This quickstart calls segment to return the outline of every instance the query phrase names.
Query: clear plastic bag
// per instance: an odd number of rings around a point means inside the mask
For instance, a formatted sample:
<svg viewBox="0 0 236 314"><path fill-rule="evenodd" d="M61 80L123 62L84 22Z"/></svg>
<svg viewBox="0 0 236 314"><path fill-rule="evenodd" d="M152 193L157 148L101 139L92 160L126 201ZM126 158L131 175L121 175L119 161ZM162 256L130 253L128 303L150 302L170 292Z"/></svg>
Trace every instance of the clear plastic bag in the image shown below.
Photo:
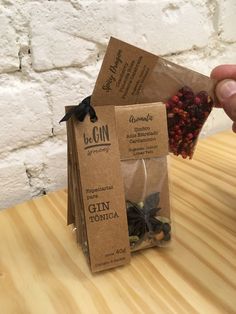
<svg viewBox="0 0 236 314"><path fill-rule="evenodd" d="M166 104L168 112L169 151L184 158L192 158L199 134L216 100L214 93L215 82L207 76L169 61L165 59L111 37L107 50L92 96L92 103L95 105L123 105L162 102ZM111 63L116 60L115 72L111 72ZM187 92L183 94L180 92L181 88Z"/></svg>
<svg viewBox="0 0 236 314"><path fill-rule="evenodd" d="M169 98L176 94L178 90L185 86L189 86L195 94L201 91L205 91L215 101L214 88L215 82L208 77L202 74L169 61L163 58L157 56L153 67L150 72L149 76L143 85L137 98L137 103L150 102L161 101L165 103Z"/></svg>
<svg viewBox="0 0 236 314"><path fill-rule="evenodd" d="M126 204L128 224L130 245L132 251L134 251L153 246L164 246L171 238L170 214L169 193L168 184L167 159L165 155L165 157L145 159L131 160L122 161L121 165L124 182Z"/></svg>

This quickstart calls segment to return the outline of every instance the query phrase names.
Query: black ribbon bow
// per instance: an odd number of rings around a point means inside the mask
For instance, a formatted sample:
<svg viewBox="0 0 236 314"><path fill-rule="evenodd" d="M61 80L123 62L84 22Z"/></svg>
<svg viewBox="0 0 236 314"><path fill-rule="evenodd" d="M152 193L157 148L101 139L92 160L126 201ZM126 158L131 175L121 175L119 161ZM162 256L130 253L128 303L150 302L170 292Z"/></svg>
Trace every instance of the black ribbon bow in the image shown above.
<svg viewBox="0 0 236 314"><path fill-rule="evenodd" d="M91 105L91 96L89 96L82 100L82 101L80 104L70 109L60 121L59 123L66 121L68 121L71 117L73 114L80 122L84 121L85 118L88 113L90 117L90 121L94 123L95 122L98 120L96 113L94 109Z"/></svg>

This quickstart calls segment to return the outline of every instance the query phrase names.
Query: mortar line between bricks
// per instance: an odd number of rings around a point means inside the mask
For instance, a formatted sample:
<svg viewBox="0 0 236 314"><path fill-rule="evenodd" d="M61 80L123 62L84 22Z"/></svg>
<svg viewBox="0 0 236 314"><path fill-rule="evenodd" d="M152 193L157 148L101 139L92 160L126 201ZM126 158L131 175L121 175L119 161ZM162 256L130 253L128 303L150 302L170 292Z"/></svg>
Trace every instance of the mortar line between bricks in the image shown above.
<svg viewBox="0 0 236 314"><path fill-rule="evenodd" d="M219 42L219 39L217 35L215 34L207 46L201 47L193 47L190 49L185 50L177 52L170 53L161 55L158 56L165 58L175 56L180 56L185 54L188 53L194 52L199 53L203 53L208 51L208 50L212 43L213 45L213 47L211 49L223 48L233 46L231 45L236 44L236 41L228 42L221 40ZM223 45L224 47L220 46ZM215 56L214 57L215 59Z"/></svg>
<svg viewBox="0 0 236 314"><path fill-rule="evenodd" d="M63 67L57 66L56 68L56 66L52 68L48 69L41 70L35 69L32 70L36 73L44 73L56 70L62 72L65 70L70 69L71 67L71 69L75 68L80 69L84 69L82 68L89 66L87 65L70 65L66 66L61 66Z"/></svg>
<svg viewBox="0 0 236 314"><path fill-rule="evenodd" d="M214 46L210 49L216 49L220 48L224 49L225 47L229 47L235 44L236 44L236 41L229 42L219 39L217 35L215 34L211 41L212 42L209 42L207 46L201 47L194 47L194 46L189 49L174 52L165 54L156 54L159 56L165 58L184 55L184 54L193 52L198 53L203 53L208 51L208 50L212 43L213 45ZM65 70L71 69L75 68L80 70L82 72L83 70L84 74L86 74L84 68L88 67L88 65L81 65L77 64L79 65L73 65L63 66L61 67L59 66L48 69L41 70L37 69L33 69L34 72L38 74L42 73L46 73L54 70L62 72ZM19 70L14 72L9 72L12 74L19 72ZM21 72L23 76L25 74ZM98 62L94 62L94 64L96 63ZM220 46L223 45L224 47ZM155 52L151 52L154 53L155 55Z"/></svg>
<svg viewBox="0 0 236 314"><path fill-rule="evenodd" d="M106 44L103 44L97 41L90 38L87 38L84 36L79 35L67 32L67 31L60 30L60 32L68 35L74 37L81 39L88 42L93 43L99 47L97 48L102 47L100 48L106 47Z"/></svg>
<svg viewBox="0 0 236 314"><path fill-rule="evenodd" d="M34 149L32 148L38 147L46 142L51 140L53 142L59 141L58 140L62 142L66 145L67 142L66 137L66 131L65 134L59 134L54 136L50 136L43 140L33 144L22 146L15 148L6 152L4 152L0 153L0 160L6 159L9 158L10 155L14 153L20 153L25 150L30 149Z"/></svg>

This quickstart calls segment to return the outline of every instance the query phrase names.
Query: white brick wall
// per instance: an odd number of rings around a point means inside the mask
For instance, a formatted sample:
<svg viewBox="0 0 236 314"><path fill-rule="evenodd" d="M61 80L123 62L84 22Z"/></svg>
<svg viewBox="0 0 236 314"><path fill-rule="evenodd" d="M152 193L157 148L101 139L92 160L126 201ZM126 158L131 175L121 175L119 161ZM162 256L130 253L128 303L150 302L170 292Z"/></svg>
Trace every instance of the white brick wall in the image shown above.
<svg viewBox="0 0 236 314"><path fill-rule="evenodd" d="M104 53L108 39L112 35L186 66L208 75L213 67L219 64L236 62L236 0L230 0L158 0L93 0L60 0L56 1L38 0L0 0L0 167L0 210L38 195L66 186L66 145L65 126L59 126L58 121L64 113L64 106L77 104L81 99L91 93ZM215 109L202 134L207 135L229 127L231 123L222 110Z"/></svg>
<svg viewBox="0 0 236 314"><path fill-rule="evenodd" d="M235 20L236 6L236 1L226 1L226 0L219 3L219 19L218 24L220 36L221 40L227 42L235 42L236 40Z"/></svg>
<svg viewBox="0 0 236 314"><path fill-rule="evenodd" d="M15 30L13 26L12 25L11 15L11 11L6 9L4 7L0 8L0 36L1 40L0 57L1 60L0 65L0 73L5 72L13 72L18 70L19 66L19 59L18 55L19 49L19 45L17 41L17 35Z"/></svg>
<svg viewBox="0 0 236 314"><path fill-rule="evenodd" d="M0 116L0 136L1 140L0 153L13 150L17 148L39 143L48 138L51 134L51 112L50 112L46 94L42 89L39 84L35 83L27 82L22 83L22 82L16 79L0 86L0 112L2 113Z"/></svg>

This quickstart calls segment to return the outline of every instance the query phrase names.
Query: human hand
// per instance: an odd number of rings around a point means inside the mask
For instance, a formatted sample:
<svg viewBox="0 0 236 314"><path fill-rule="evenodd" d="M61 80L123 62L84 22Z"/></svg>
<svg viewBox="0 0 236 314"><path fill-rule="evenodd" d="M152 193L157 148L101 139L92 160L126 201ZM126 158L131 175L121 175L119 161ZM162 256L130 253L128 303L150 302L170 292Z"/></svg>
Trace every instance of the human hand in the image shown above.
<svg viewBox="0 0 236 314"><path fill-rule="evenodd" d="M222 107L225 111L228 116L232 119L233 123L232 129L236 134L236 65L220 65L213 69L211 73L211 78L216 79L218 82L216 86L216 95L220 103L220 107Z"/></svg>

